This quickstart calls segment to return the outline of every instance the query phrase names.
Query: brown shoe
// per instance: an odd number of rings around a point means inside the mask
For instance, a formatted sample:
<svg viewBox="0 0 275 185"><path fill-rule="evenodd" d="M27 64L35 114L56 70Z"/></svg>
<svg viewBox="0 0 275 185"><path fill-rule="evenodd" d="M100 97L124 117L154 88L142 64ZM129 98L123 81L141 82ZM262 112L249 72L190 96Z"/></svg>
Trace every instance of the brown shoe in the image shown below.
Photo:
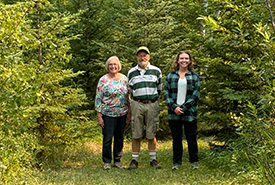
<svg viewBox="0 0 275 185"><path fill-rule="evenodd" d="M157 160L152 160L150 163L151 166L157 169L160 169L162 167L158 164Z"/></svg>
<svg viewBox="0 0 275 185"><path fill-rule="evenodd" d="M133 159L130 164L128 168L130 170L139 168L138 167L138 162L137 161Z"/></svg>
<svg viewBox="0 0 275 185"><path fill-rule="evenodd" d="M109 163L104 163L103 169L104 168L106 170L110 170L111 168L111 164Z"/></svg>
<svg viewBox="0 0 275 185"><path fill-rule="evenodd" d="M125 168L122 162L115 162L114 165L114 167L118 168L123 169Z"/></svg>

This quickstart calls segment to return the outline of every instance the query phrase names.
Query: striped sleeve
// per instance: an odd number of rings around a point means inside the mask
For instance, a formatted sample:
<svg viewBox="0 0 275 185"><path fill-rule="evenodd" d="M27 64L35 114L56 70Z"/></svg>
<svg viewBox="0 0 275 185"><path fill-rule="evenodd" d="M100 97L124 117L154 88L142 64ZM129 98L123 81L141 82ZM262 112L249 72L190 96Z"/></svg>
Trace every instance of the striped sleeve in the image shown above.
<svg viewBox="0 0 275 185"><path fill-rule="evenodd" d="M162 91L163 83L162 78L162 74L161 71L158 77L158 80L157 89L159 97L160 97Z"/></svg>

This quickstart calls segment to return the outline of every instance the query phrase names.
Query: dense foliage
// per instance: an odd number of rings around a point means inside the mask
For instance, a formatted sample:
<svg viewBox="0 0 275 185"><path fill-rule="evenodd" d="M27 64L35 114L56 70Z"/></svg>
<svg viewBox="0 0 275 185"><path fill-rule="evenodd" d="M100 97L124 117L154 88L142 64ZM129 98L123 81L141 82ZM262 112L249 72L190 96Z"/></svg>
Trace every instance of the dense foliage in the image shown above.
<svg viewBox="0 0 275 185"><path fill-rule="evenodd" d="M89 122L87 116L79 109L85 102L85 95L82 90L74 86L70 83L71 79L79 74L68 70L63 69L65 65L71 58L67 53L70 48L68 41L69 37L63 36L68 24L73 22L73 17L58 14L54 12L54 8L47 1L41 2L30 1L11 5L1 5L0 23L1 25L0 48L1 52L0 63L1 84L0 93L0 100L1 146L0 150L1 160L1 164L0 169L2 182L16 182L24 179L24 175L28 174L25 169L32 166L39 166L42 160L53 154L57 147L60 151L66 145L74 143L76 139L85 134L83 131L87 128Z"/></svg>
<svg viewBox="0 0 275 185"><path fill-rule="evenodd" d="M66 146L71 145L84 137L92 138L100 133L92 129L96 126L93 113L95 90L98 80L105 72L104 67L106 59L112 55L117 55L122 61L122 73L126 74L131 67L136 65L135 49L142 44L148 46L151 52L151 63L161 68L164 78L172 70L171 65L178 51L189 50L195 58L195 71L201 76L201 97L199 109L199 129L201 135L212 136L234 150L238 160L243 160L247 157L252 161L251 165L257 164L269 182L274 184L274 130L275 104L274 43L273 13L275 4L268 0L234 0L190 0L186 1L172 0L81 0L53 1L49 0L29 1L3 0L0 4L0 117L0 151L1 159L0 164L1 182L16 182L28 175L24 169L35 166L41 166L41 162ZM160 104L161 127L157 137L165 139L170 132L167 121L167 110L163 95Z"/></svg>

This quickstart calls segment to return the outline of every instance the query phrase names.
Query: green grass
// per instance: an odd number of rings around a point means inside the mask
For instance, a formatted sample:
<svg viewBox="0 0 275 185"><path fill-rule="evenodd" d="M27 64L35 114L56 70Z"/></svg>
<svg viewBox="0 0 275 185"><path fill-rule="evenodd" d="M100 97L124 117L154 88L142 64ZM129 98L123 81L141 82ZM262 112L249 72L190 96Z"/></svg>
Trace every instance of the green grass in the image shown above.
<svg viewBox="0 0 275 185"><path fill-rule="evenodd" d="M93 143L87 142L76 150L70 150L55 162L50 165L41 172L37 173L37 177L28 183L31 184L113 184L127 185L134 184L140 185L145 184L182 184L186 185L207 184L215 185L246 184L261 184L256 174L248 171L242 166L236 163L229 153L225 151L215 151L211 149L208 144L209 137L204 139L199 139L199 146L200 168L197 170L193 170L188 160L187 146L185 141L184 144L184 154L183 163L179 170L175 171L171 171L172 163L172 144L171 140L158 142L157 159L160 163L163 169L153 169L149 163L149 158L146 141L142 141L142 149L139 160L139 168L135 170L121 169L113 168L107 171L102 168L103 164L101 157L101 142ZM131 142L125 142L124 153L122 161L127 168L131 160Z"/></svg>

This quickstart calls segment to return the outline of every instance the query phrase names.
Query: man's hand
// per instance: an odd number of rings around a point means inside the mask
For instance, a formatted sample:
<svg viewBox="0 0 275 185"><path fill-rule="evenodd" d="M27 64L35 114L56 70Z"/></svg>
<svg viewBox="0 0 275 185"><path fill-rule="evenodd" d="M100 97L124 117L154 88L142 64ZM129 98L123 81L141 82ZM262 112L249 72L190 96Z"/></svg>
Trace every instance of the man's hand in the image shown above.
<svg viewBox="0 0 275 185"><path fill-rule="evenodd" d="M130 124L131 120L131 115L130 111L128 111L126 121L127 124Z"/></svg>

